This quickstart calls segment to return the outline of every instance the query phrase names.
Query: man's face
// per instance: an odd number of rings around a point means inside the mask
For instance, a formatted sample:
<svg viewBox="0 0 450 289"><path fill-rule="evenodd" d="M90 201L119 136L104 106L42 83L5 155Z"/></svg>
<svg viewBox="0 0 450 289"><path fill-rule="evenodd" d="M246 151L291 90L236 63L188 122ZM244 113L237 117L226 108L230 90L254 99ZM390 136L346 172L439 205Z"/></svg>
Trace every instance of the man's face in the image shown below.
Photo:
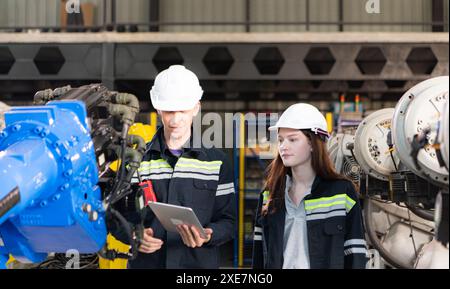
<svg viewBox="0 0 450 289"><path fill-rule="evenodd" d="M198 102L193 109L184 111L157 111L161 117L162 122L164 126L164 131L167 137L176 140L181 138L190 132L191 126L194 118L199 112L200 105Z"/></svg>

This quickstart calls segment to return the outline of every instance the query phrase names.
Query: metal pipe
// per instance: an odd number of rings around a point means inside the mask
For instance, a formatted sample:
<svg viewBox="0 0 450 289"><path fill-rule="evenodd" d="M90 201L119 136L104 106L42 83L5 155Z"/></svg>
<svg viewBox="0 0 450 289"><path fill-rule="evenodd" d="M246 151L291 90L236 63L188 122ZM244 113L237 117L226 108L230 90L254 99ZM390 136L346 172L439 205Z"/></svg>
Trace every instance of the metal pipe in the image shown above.
<svg viewBox="0 0 450 289"><path fill-rule="evenodd" d="M419 217L429 221L434 221L434 212L416 207L416 206L406 203L407 208L414 214Z"/></svg>
<svg viewBox="0 0 450 289"><path fill-rule="evenodd" d="M391 265L397 268L406 269L414 269L409 265L404 263L400 260L396 260L388 251L384 249L383 245L378 238L375 231L372 227L371 220L372 206L372 202L369 197L365 197L364 202L364 222L367 234L371 243L384 259Z"/></svg>
<svg viewBox="0 0 450 289"><path fill-rule="evenodd" d="M153 21L151 22L116 22L115 25L126 25L149 26L155 25L164 26L171 26L190 25L194 26L211 25L229 25L236 26L249 25L253 26L282 25L307 25L308 28L311 25L322 25L326 26L335 25L347 25L351 26L368 25L393 26L431 26L435 25L446 26L450 23L447 21L407 22L345 22L333 21L329 22L319 21L292 21L266 22L254 21L256 22L239 21L233 22L225 21L209 22L211 21L193 22L186 21L180 22L165 22ZM0 26L0 30L7 30L25 29L23 30L32 29L59 29L62 27L56 26L33 26L29 25L27 26ZM92 28L98 28L98 26L85 26L83 27L88 29ZM67 28L75 28L80 26L72 25L68 25Z"/></svg>

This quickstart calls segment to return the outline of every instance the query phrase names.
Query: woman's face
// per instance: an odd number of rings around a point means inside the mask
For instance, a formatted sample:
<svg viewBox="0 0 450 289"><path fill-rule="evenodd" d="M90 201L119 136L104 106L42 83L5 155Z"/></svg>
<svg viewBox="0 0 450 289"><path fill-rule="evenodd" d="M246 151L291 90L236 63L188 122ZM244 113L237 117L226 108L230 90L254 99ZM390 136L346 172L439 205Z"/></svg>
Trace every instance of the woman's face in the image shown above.
<svg viewBox="0 0 450 289"><path fill-rule="evenodd" d="M309 140L304 133L297 129L285 128L280 128L278 131L278 151L280 155L283 162L284 166L289 167L293 167L304 164L311 161L311 152L312 148L311 144Z"/></svg>

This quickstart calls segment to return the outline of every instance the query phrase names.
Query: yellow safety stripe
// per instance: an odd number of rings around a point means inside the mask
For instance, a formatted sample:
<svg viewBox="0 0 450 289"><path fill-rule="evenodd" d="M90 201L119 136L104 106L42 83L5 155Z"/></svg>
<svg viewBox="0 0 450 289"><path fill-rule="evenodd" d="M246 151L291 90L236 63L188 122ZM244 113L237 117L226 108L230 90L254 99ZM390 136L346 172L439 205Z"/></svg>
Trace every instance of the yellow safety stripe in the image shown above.
<svg viewBox="0 0 450 289"><path fill-rule="evenodd" d="M150 170L155 170L162 169L166 168L171 169L173 168L163 159L159 159L155 160L145 161L141 162L140 166L138 169L139 172L144 172L142 171L148 172L146 171L150 172Z"/></svg>
<svg viewBox="0 0 450 289"><path fill-rule="evenodd" d="M351 205L352 206L357 202L355 201L351 198L346 195L346 199Z"/></svg>
<svg viewBox="0 0 450 289"><path fill-rule="evenodd" d="M268 202L270 193L267 189L266 191L263 192L263 205L264 205Z"/></svg>
<svg viewBox="0 0 450 289"><path fill-rule="evenodd" d="M329 203L322 204L318 204L314 206L305 206L305 209L308 210L313 210L318 208L331 207L335 205L344 204L346 204L346 201L344 200L340 201L337 201Z"/></svg>
<svg viewBox="0 0 450 289"><path fill-rule="evenodd" d="M332 207L330 206L338 205L340 204L345 205L347 212L348 210L349 212L356 202L345 194L340 194L330 197L326 197L310 200L305 200L305 209L308 210L313 210L317 208Z"/></svg>
<svg viewBox="0 0 450 289"><path fill-rule="evenodd" d="M202 161L195 159L180 157L178 161L179 162L192 162L197 163L201 165L220 165L224 162L220 161Z"/></svg>
<svg viewBox="0 0 450 289"><path fill-rule="evenodd" d="M177 167L192 168L203 169L212 171L217 170L215 171L220 170L220 166L213 167L201 166L189 164L181 164L177 163L176 166Z"/></svg>
<svg viewBox="0 0 450 289"><path fill-rule="evenodd" d="M152 169L171 168L169 169L173 168L169 165L170 166L160 165L158 166L146 166L142 167L144 166L139 167L138 171L139 170L140 171Z"/></svg>
<svg viewBox="0 0 450 289"><path fill-rule="evenodd" d="M167 163L166 160L162 159L158 159L154 160L153 159L149 161L144 161L141 163Z"/></svg>
<svg viewBox="0 0 450 289"><path fill-rule="evenodd" d="M346 194L339 194L329 197L324 197L316 199L309 200L305 200L305 204L317 203L321 203L337 199L345 198Z"/></svg>
<svg viewBox="0 0 450 289"><path fill-rule="evenodd" d="M155 160L145 161L141 162L141 167L148 166L154 166L159 168L162 167L172 167L163 159L157 159L159 160Z"/></svg>

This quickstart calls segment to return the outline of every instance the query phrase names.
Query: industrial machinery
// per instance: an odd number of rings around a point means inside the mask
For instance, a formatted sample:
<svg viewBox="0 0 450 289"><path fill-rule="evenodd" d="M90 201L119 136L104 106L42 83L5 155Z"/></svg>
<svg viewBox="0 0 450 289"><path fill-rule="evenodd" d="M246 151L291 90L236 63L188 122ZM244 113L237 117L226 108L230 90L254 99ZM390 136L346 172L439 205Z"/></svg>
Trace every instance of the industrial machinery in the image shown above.
<svg viewBox="0 0 450 289"><path fill-rule="evenodd" d="M393 121L392 134L393 132L393 140L401 160L409 169L417 175L421 176L436 184L448 187L448 172L443 163L439 163L439 157L434 146L437 140L440 117L444 114L446 102L448 98L449 84L449 77L443 76L434 78L424 81L413 87L404 94L396 106Z"/></svg>
<svg viewBox="0 0 450 289"><path fill-rule="evenodd" d="M353 154L354 149L355 135L357 127L362 120L362 112L360 100L358 93L355 97L355 101L352 105L354 108L353 112L345 110L346 103L345 102L345 95L340 95L339 110L339 116L336 131L332 133L327 143L327 149L331 159L335 165L335 170L342 174L359 186L360 178L360 166L356 160L354 153Z"/></svg>
<svg viewBox="0 0 450 289"><path fill-rule="evenodd" d="M376 260L371 260L370 268L382 268L386 266L398 268L448 268L448 117L448 77L438 77L418 84L405 93L395 108L386 108L369 114L359 125L356 131L330 140L329 149L332 156L339 156L338 151L342 155L352 156L360 168L360 176L355 178L342 166L338 166L342 160L335 158L336 167L339 172L351 178L359 185L361 194L364 199L363 210L368 242L375 254L370 257L382 256Z"/></svg>
<svg viewBox="0 0 450 289"><path fill-rule="evenodd" d="M401 194L392 190L392 175L402 168L392 141L391 133L392 117L394 113L394 108L387 108L370 113L359 125L355 135L354 152L357 160L361 167L360 190L361 194L364 198L364 218L368 242L383 259L375 263L379 264L379 268L390 266L401 268L411 268L416 257L415 252L419 247L429 242L433 236L433 225L431 221L424 220L410 213L406 207L407 201L404 193Z"/></svg>
<svg viewBox="0 0 450 289"><path fill-rule="evenodd" d="M136 96L110 91L99 83L75 88L68 86L53 90L49 89L37 92L35 96L35 106L13 107L5 113L5 128L0 133L0 268L4 267L10 255L22 262L38 263L44 261L49 253L65 253L71 249L81 254L98 253L107 259L122 258L134 258L142 228L132 227L114 207L116 202L131 192L129 181L139 166L144 150L145 144L141 137L128 135L128 129L132 125L139 110L139 104ZM123 226L128 234L131 246L131 252L121 253L106 249L107 225ZM109 164L117 159L122 160L117 173L113 175L109 169Z"/></svg>
<svg viewBox="0 0 450 289"><path fill-rule="evenodd" d="M449 201L448 197L449 191L448 141L449 137L448 125L449 88L449 76L442 76L423 81L406 92L396 106L393 121L393 139L399 153L400 160L416 175L426 180L427 188L421 181L411 181L407 173L400 173L404 181L399 184L406 185L409 202L414 208L422 204L435 207L434 218L435 224L433 241L427 246L423 247L414 265L418 268L449 268L449 253L448 249L449 243ZM435 202L429 205L423 200L431 199ZM433 187L435 189L427 189Z"/></svg>
<svg viewBox="0 0 450 289"><path fill-rule="evenodd" d="M357 161L353 153L353 149L355 140L354 132L355 134L355 129L348 129L343 132L333 134L329 140L327 144L327 148L331 159L335 165L336 170L340 173L352 180L355 184L359 184L360 180L360 166Z"/></svg>

